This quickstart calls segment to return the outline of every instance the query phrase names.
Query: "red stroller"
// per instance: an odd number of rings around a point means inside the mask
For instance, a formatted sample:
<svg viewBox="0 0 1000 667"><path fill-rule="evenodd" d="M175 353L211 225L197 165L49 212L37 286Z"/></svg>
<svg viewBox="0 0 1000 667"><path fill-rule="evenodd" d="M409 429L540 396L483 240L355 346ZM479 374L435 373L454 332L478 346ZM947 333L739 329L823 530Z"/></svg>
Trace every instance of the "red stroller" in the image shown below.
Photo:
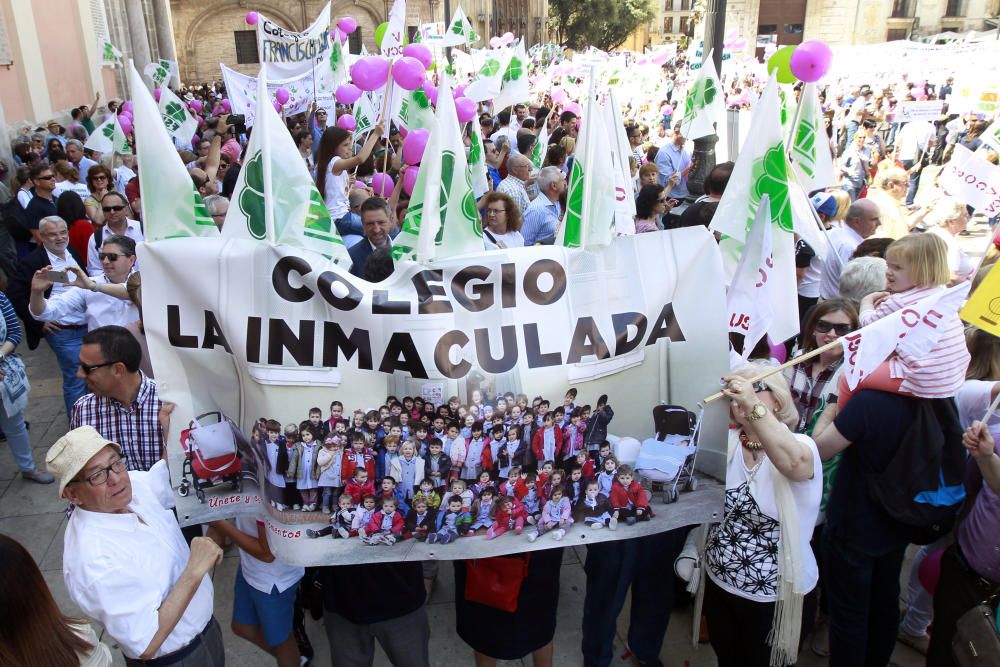
<svg viewBox="0 0 1000 667"><path fill-rule="evenodd" d="M242 478L241 461L232 427L220 412L210 412L197 417L187 429L181 431L180 442L185 453L185 459L182 470L182 480L177 492L182 496L187 496L193 486L199 502L205 503L205 489L228 483L237 491L242 491ZM207 418L215 418L215 423L202 423Z"/></svg>

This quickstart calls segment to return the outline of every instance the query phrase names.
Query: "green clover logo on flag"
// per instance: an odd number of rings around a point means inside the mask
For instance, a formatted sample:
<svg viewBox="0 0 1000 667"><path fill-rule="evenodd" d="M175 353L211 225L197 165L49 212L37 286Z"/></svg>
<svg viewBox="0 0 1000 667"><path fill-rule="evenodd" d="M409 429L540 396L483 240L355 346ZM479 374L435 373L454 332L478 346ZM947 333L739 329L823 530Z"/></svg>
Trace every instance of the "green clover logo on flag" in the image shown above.
<svg viewBox="0 0 1000 667"><path fill-rule="evenodd" d="M478 74L483 77L493 77L500 71L500 63L494 59L488 59Z"/></svg>
<svg viewBox="0 0 1000 667"><path fill-rule="evenodd" d="M523 65L521 61L518 57L514 56L511 59L507 69L504 74L503 81L507 82L519 80L523 73Z"/></svg>
<svg viewBox="0 0 1000 667"><path fill-rule="evenodd" d="M470 165L475 164L479 164L482 159L483 150L479 135L477 132L473 131L471 135L470 151L468 161Z"/></svg>
<svg viewBox="0 0 1000 667"><path fill-rule="evenodd" d="M102 135L109 140L113 140L114 132L115 131L114 122L112 122L105 125L102 130Z"/></svg>
<svg viewBox="0 0 1000 667"><path fill-rule="evenodd" d="M752 174L753 185L750 194L751 208L747 228L752 225L754 215L763 195L766 194L770 197L772 222L788 233L793 231L793 218L789 193L789 182L788 165L780 142L767 150L763 158L753 163Z"/></svg>
<svg viewBox="0 0 1000 667"><path fill-rule="evenodd" d="M463 28L462 24L460 20L456 20L451 27L451 32L457 35L463 35Z"/></svg>
<svg viewBox="0 0 1000 667"><path fill-rule="evenodd" d="M263 239L266 234L266 221L264 191L264 179L262 154L258 151L248 162L244 168L246 172L245 186L240 194L238 202L240 210L247 218L247 227L250 234L257 239Z"/></svg>

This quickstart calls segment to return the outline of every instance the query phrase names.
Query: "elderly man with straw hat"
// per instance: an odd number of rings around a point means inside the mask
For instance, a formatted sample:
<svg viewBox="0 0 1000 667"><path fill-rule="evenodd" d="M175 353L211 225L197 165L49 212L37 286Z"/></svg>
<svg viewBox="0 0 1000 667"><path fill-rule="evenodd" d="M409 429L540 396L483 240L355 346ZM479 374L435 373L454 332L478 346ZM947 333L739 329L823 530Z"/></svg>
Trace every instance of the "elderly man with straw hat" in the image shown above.
<svg viewBox="0 0 1000 667"><path fill-rule="evenodd" d="M127 665L220 667L225 661L221 631L213 615L213 586L208 574L222 558L222 551L210 538L195 537L189 549L171 510L173 498L165 460L158 461L149 471L129 471L121 445L103 438L92 426L82 426L67 433L50 448L46 457L48 468L58 480L60 495L75 504L64 537L64 576L69 595L87 615L101 623L122 649Z"/></svg>

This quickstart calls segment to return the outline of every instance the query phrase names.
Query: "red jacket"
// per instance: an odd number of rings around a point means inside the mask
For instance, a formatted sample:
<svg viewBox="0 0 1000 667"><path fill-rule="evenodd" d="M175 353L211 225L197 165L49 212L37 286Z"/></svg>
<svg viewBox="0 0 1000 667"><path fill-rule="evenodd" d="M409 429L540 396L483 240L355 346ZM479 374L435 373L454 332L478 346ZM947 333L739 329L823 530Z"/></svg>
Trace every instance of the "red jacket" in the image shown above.
<svg viewBox="0 0 1000 667"><path fill-rule="evenodd" d="M532 449L540 467L543 462L547 460L544 455L543 445L544 441L544 433L546 429L543 427L537 429L532 440ZM561 428L553 426L555 445L554 455L552 460L556 461L560 460L563 452L563 437Z"/></svg>
<svg viewBox="0 0 1000 667"><path fill-rule="evenodd" d="M527 510L522 503L515 499L511 504L511 508L509 512L498 509L496 513L494 522L497 526L507 528L512 520L520 519L526 522L528 515Z"/></svg>
<svg viewBox="0 0 1000 667"><path fill-rule="evenodd" d="M349 447L344 451L341 471L342 479L353 480L355 470L358 466L354 459L354 449ZM375 459L374 452L369 448L364 448L362 454L364 461L364 466L368 474L369 481L375 480Z"/></svg>
<svg viewBox="0 0 1000 667"><path fill-rule="evenodd" d="M609 500L612 508L616 510L626 508L630 502L637 508L649 508L648 498L645 491L637 480L633 480L626 489L616 478L612 485Z"/></svg>
<svg viewBox="0 0 1000 667"><path fill-rule="evenodd" d="M379 510L373 514L365 529L368 534L378 533L382 531L382 524L384 517L383 511ZM391 532L397 534L404 532L405 528L405 523L402 513L397 510L393 513Z"/></svg>
<svg viewBox="0 0 1000 667"><path fill-rule="evenodd" d="M351 479L346 486L344 492L351 497L354 502L355 506L360 506L364 496L369 495L375 496L374 482L369 478L363 485L359 485L355 479Z"/></svg>
<svg viewBox="0 0 1000 667"><path fill-rule="evenodd" d="M582 477L586 479L595 479L595 464L594 460L588 457L587 461L586 461L582 467Z"/></svg>

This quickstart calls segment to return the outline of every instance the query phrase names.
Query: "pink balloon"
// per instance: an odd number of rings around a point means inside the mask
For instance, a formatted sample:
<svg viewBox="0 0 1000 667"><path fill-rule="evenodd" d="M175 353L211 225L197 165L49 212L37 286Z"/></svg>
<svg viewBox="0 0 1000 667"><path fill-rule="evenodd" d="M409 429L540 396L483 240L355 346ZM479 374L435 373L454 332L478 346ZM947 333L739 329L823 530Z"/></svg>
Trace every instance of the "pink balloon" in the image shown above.
<svg viewBox="0 0 1000 667"><path fill-rule="evenodd" d="M419 167L411 166L404 172L402 182L404 190L407 195L412 195L412 193L416 183L419 171Z"/></svg>
<svg viewBox="0 0 1000 667"><path fill-rule="evenodd" d="M159 88L155 88L153 92L153 94L155 101L159 102L161 95L161 89Z"/></svg>
<svg viewBox="0 0 1000 667"><path fill-rule="evenodd" d="M275 109L275 111L281 114L282 110L282 105L277 99L273 100L273 105Z"/></svg>
<svg viewBox="0 0 1000 667"><path fill-rule="evenodd" d="M346 44L348 42L349 38L347 34L340 32L339 33L339 37L342 44Z"/></svg>
<svg viewBox="0 0 1000 667"><path fill-rule="evenodd" d="M358 188L363 189L367 188L367 184L360 180L355 180L353 184L352 183L352 188Z"/></svg>
<svg viewBox="0 0 1000 667"><path fill-rule="evenodd" d="M230 100L228 98L224 98L221 102L221 105L225 113L231 113L232 109Z"/></svg>
<svg viewBox="0 0 1000 667"><path fill-rule="evenodd" d="M259 21L259 15L257 11L251 11L246 14L245 20L247 24L252 25L256 25Z"/></svg>
<svg viewBox="0 0 1000 667"><path fill-rule="evenodd" d="M570 102L564 105L564 111L569 111L579 116L582 114L582 108L578 103L574 102Z"/></svg>
<svg viewBox="0 0 1000 667"><path fill-rule="evenodd" d="M123 103L121 107L121 111L132 113L134 109L133 101L128 100Z"/></svg>
<svg viewBox="0 0 1000 667"><path fill-rule="evenodd" d="M464 123L471 121L472 119L476 117L478 109L476 102L466 97L459 97L455 102L456 111L459 122Z"/></svg>
<svg viewBox="0 0 1000 667"><path fill-rule="evenodd" d="M434 106L436 106L438 101L439 91L437 87L432 84L430 80L425 80L422 85L422 89L423 91Z"/></svg>
<svg viewBox="0 0 1000 667"><path fill-rule="evenodd" d="M920 563L918 573L919 581L926 591L933 595L939 582L941 571L941 562L944 551L940 550L928 553Z"/></svg>
<svg viewBox="0 0 1000 667"><path fill-rule="evenodd" d="M390 65L388 60L380 56L368 56L358 60L351 67L350 72L353 83L363 91L374 91L386 85L388 78Z"/></svg>
<svg viewBox="0 0 1000 667"><path fill-rule="evenodd" d="M353 115L349 114L343 114L337 120L336 125L341 128L353 132L356 128L357 124Z"/></svg>
<svg viewBox="0 0 1000 667"><path fill-rule="evenodd" d="M372 178L372 187L375 195L385 198L391 197L394 190L394 183L392 178L381 172L375 172Z"/></svg>
<svg viewBox="0 0 1000 667"><path fill-rule="evenodd" d="M671 116L673 112L673 108L669 106L667 106L662 110L662 114L667 117Z"/></svg>
<svg viewBox="0 0 1000 667"><path fill-rule="evenodd" d="M397 128L399 132L401 139L405 139L409 132L408 131L405 127L401 126Z"/></svg>
<svg viewBox="0 0 1000 667"><path fill-rule="evenodd" d="M338 103L347 106L352 105L362 96L362 90L352 83L347 83L340 86L336 89L335 96Z"/></svg>
<svg viewBox="0 0 1000 667"><path fill-rule="evenodd" d="M495 36L490 38L489 43L490 47L494 48L498 48L504 44L499 36Z"/></svg>
<svg viewBox="0 0 1000 667"><path fill-rule="evenodd" d="M467 88L467 85L460 85L454 89L453 93L453 97L457 99L458 98L463 97L465 92Z"/></svg>
<svg viewBox="0 0 1000 667"><path fill-rule="evenodd" d="M502 44L510 44L515 40L515 36L512 32L508 31L503 34L500 38Z"/></svg>
<svg viewBox="0 0 1000 667"><path fill-rule="evenodd" d="M774 344L768 339L769 351L770 356L775 359L780 363L784 363L787 357L787 350L783 344Z"/></svg>
<svg viewBox="0 0 1000 667"><path fill-rule="evenodd" d="M414 57L404 56L395 61L391 70L391 75L396 84L407 90L415 90L421 86L424 80L426 67Z"/></svg>
<svg viewBox="0 0 1000 667"><path fill-rule="evenodd" d="M433 61L433 56L429 48L422 44L418 43L414 43L408 45L403 48L403 55L414 58L421 62L425 69L429 68Z"/></svg>
<svg viewBox="0 0 1000 667"><path fill-rule="evenodd" d="M816 82L825 75L829 69L832 59L832 51L824 42L817 40L810 40L802 43L795 48L790 59L790 68L793 75L800 80L806 82Z"/></svg>
<svg viewBox="0 0 1000 667"><path fill-rule="evenodd" d="M416 165L420 163L431 133L426 129L422 128L413 128L404 139L402 147L402 153L403 161L409 165Z"/></svg>
<svg viewBox="0 0 1000 667"><path fill-rule="evenodd" d="M567 93L561 88L554 88L551 92L551 97L554 103L558 105L561 105L565 103L567 99Z"/></svg>
<svg viewBox="0 0 1000 667"><path fill-rule="evenodd" d="M201 100L195 99L190 102L189 107L196 113L201 113L203 106Z"/></svg>
<svg viewBox="0 0 1000 667"><path fill-rule="evenodd" d="M340 19L337 23L339 30L346 35L351 34L356 30L358 26L356 20L353 18L348 16Z"/></svg>
<svg viewBox="0 0 1000 667"><path fill-rule="evenodd" d="M666 63L669 58L668 52L661 52L654 55L651 59L652 62L657 65L662 65Z"/></svg>
<svg viewBox="0 0 1000 667"><path fill-rule="evenodd" d="M132 121L130 117L123 114L118 117L118 122L122 130L126 134L132 133L133 127Z"/></svg>
<svg viewBox="0 0 1000 667"><path fill-rule="evenodd" d="M278 87L275 92L275 98L280 104L284 105L288 102L290 98L290 94L288 90L283 87Z"/></svg>
<svg viewBox="0 0 1000 667"><path fill-rule="evenodd" d="M119 119L128 119L129 121L133 121L134 119L133 113L130 111L122 111L119 115Z"/></svg>

